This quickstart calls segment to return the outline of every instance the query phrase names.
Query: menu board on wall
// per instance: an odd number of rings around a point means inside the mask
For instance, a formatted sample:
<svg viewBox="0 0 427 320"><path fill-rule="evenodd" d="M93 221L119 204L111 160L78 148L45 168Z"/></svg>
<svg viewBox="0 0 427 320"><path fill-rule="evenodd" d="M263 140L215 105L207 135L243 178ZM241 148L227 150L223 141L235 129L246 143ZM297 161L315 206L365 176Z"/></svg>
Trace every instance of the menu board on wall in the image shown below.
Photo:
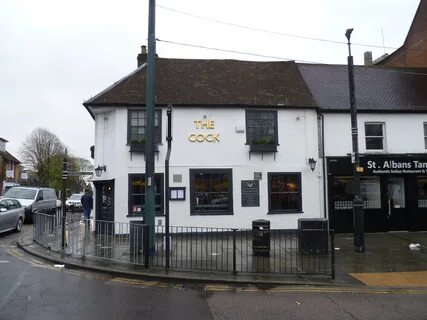
<svg viewBox="0 0 427 320"><path fill-rule="evenodd" d="M260 203L259 196L259 180L242 180L241 183L241 191L242 207L259 207Z"/></svg>

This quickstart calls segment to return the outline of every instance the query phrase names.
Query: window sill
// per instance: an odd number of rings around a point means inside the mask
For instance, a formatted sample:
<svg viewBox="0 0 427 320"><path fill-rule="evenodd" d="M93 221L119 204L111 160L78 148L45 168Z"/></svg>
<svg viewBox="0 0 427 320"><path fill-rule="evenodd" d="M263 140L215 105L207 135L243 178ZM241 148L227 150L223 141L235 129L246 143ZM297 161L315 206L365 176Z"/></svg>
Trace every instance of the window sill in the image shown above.
<svg viewBox="0 0 427 320"><path fill-rule="evenodd" d="M283 214L303 214L304 212L300 210L282 210L278 211L271 211L267 213L268 215Z"/></svg>
<svg viewBox="0 0 427 320"><path fill-rule="evenodd" d="M145 145L143 144L128 144L128 145L130 148L130 152L141 153L145 153ZM154 152L159 152L159 144L155 144L154 147Z"/></svg>
<svg viewBox="0 0 427 320"><path fill-rule="evenodd" d="M254 144L250 145L250 151L253 152L277 152L277 144Z"/></svg>
<svg viewBox="0 0 427 320"><path fill-rule="evenodd" d="M143 219L144 215L145 214L129 214L125 216L128 218L140 218L142 217ZM163 213L157 213L156 212L155 217L163 217L166 215Z"/></svg>
<svg viewBox="0 0 427 320"><path fill-rule="evenodd" d="M225 215L232 215L235 213L231 212L215 212L210 211L206 212L192 212L191 211L190 216L208 216Z"/></svg>

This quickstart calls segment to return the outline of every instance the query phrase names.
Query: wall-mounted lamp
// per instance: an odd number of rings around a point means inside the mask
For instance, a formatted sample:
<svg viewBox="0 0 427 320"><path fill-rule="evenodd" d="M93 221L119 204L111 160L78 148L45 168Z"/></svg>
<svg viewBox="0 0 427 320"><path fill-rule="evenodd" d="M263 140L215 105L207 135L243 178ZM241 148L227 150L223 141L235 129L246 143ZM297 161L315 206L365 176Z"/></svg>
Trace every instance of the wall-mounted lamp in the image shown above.
<svg viewBox="0 0 427 320"><path fill-rule="evenodd" d="M317 161L313 158L309 158L308 160L309 166L312 171L314 171L316 166Z"/></svg>
<svg viewBox="0 0 427 320"><path fill-rule="evenodd" d="M106 165L102 166L98 165L97 169L96 167L95 169L95 173L96 177L100 177L103 171L106 171Z"/></svg>

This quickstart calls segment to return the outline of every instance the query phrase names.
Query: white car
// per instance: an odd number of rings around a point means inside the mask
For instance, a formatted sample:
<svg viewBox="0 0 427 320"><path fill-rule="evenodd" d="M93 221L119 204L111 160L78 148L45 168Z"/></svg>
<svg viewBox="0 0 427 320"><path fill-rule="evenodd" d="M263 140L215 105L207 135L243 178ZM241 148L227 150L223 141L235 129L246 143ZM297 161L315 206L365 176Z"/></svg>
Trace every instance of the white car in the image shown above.
<svg viewBox="0 0 427 320"><path fill-rule="evenodd" d="M72 194L66 202L66 206L67 210L81 211L82 209L81 198L83 194Z"/></svg>

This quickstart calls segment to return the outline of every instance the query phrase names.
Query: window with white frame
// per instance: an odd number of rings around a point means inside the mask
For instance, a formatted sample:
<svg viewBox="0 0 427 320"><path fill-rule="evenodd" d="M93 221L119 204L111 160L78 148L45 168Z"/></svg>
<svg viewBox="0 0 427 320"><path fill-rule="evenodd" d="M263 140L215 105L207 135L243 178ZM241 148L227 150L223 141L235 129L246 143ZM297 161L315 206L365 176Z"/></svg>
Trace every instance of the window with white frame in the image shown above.
<svg viewBox="0 0 427 320"><path fill-rule="evenodd" d="M384 123L378 122L365 122L365 132L366 150L384 150Z"/></svg>
<svg viewBox="0 0 427 320"><path fill-rule="evenodd" d="M424 131L424 137L425 149L427 149L427 122L425 122L423 123Z"/></svg>

